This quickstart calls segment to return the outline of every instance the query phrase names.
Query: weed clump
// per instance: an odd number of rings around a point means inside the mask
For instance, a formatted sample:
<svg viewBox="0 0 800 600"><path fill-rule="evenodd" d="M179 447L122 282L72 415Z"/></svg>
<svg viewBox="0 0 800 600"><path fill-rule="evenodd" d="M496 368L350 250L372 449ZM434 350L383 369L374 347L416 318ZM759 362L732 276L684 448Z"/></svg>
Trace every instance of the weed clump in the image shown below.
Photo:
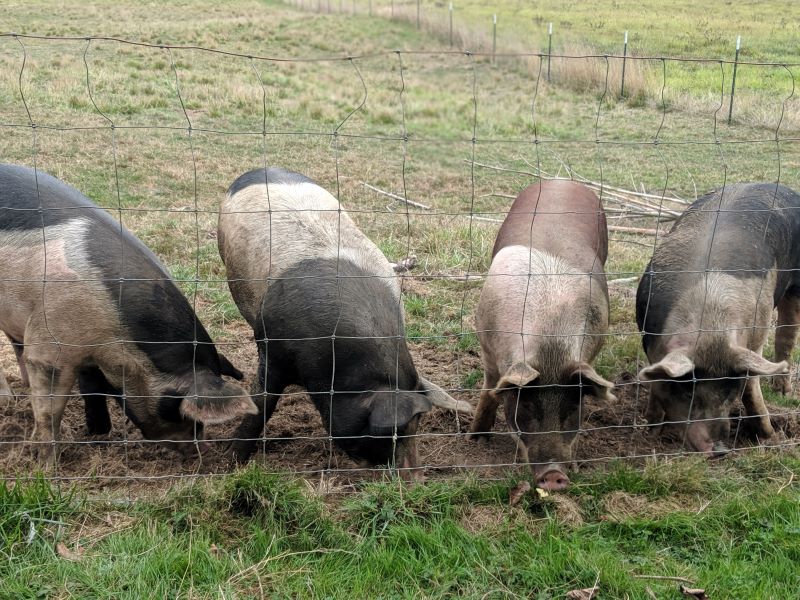
<svg viewBox="0 0 800 600"><path fill-rule="evenodd" d="M293 538L296 542L291 545L314 547L333 545L343 542L344 535L326 514L324 504L318 499L308 494L297 479L278 473L268 473L256 465L251 465L227 478L221 492L221 501L226 509L233 517L250 521L254 525L266 531L272 532L279 537Z"/></svg>

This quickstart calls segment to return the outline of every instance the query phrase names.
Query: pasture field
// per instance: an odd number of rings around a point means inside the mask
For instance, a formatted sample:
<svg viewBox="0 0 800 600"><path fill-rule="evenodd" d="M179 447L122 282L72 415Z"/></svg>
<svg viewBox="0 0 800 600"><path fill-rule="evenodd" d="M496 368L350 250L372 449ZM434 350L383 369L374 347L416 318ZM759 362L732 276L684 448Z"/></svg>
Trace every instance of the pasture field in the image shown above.
<svg viewBox="0 0 800 600"><path fill-rule="evenodd" d="M513 195L540 175L574 176L647 195L652 211L641 215L604 194L610 224L665 231L669 213L727 181L778 180L798 189L797 111L785 79L775 78L730 127L719 95L693 92L691 103L679 102L690 82L669 68L661 96L621 101L605 87L580 83L581 68L595 77L598 59L560 59L574 68L546 82L541 59L454 53L442 33L383 18L384 5L376 2L375 15L321 14L284 3L255 1L142 3L128 1L67 4L34 1L10 5L2 27L20 36L0 35L0 161L31 165L62 178L111 211L165 262L223 352L252 379L256 357L251 335L231 300L216 247L216 210L227 187L241 172L269 163L308 174L333 193L393 262L415 254L419 265L403 278L408 338L419 371L475 405L483 378L472 316L496 231ZM656 440L640 425L646 395L633 381L644 360L633 314L634 287L658 237L613 230L607 271L612 283L611 334L596 364L600 373L618 383L619 405L590 404L578 454L582 467L570 492L509 505L509 490L527 474L513 463L514 447L499 418L496 438L484 449L463 439L470 420L435 410L422 423L421 456L431 482L411 489L379 473L364 473L330 449L320 420L300 394L287 397L270 423L265 453L251 466L232 473L220 445L199 463L142 443L138 432L115 411L112 436L92 444L67 444L55 482L30 478L35 468L22 441L30 437L32 417L9 345L0 346L0 361L18 395L0 409L0 598L9 597L422 597L563 597L569 590L599 586L601 598L679 598L677 576L717 598L792 597L800 585L800 504L797 399L766 393L785 443L780 450L745 450L712 465L684 454L680 443ZM621 1L590 14L571 3L572 41L609 51L613 29L636 11ZM791 61L795 8L768 5L775 22L772 41L747 58ZM753 19L745 5L701 14L720 39L749 23L755 36L771 30L769 18ZM65 419L65 440L86 442L80 402L73 401ZM673 21L651 6L652 22L691 34L689 6ZM648 34L640 52L695 54ZM414 207L375 192L366 184L428 206ZM483 19L478 3L464 2L464 13ZM215 425L209 434L224 439L233 429ZM723 42L697 51L717 58ZM641 72L642 85L658 79L656 71Z"/></svg>
<svg viewBox="0 0 800 600"><path fill-rule="evenodd" d="M793 91L796 86L800 56L799 31L800 6L787 0L760 2L731 2L727 0L709 0L702 9L687 0L617 0L598 2L569 1L559 2L504 0L489 3L478 0L453 1L453 34L450 30L449 2L421 0L419 26L455 47L488 54L495 44L497 53L548 53L548 25L553 24L551 75L554 81L579 90L593 89L617 96L622 92L622 62L624 33L628 32L625 90L626 103L657 105L665 100L671 107L702 113L708 101L724 102L724 114L727 118L737 35L742 39L737 76L734 118L745 123L764 124L771 111L763 111L763 101L786 101L791 108L789 119L795 130L800 124L796 117L798 97ZM297 0L292 3L311 11L343 11L378 15L417 24L417 0L358 0L352 3L333 0ZM562 59L563 55L600 57L583 60ZM752 66L746 63L774 63L774 67ZM497 22L494 42L492 19L496 14ZM671 58L702 59L689 62L675 61Z"/></svg>

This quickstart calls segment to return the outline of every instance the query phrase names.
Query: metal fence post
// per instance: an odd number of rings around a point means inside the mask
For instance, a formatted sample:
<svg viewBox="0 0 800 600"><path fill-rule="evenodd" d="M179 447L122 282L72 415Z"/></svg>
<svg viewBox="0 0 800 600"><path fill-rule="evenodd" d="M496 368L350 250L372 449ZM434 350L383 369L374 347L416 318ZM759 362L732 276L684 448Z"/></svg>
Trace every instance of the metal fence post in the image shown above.
<svg viewBox="0 0 800 600"><path fill-rule="evenodd" d="M627 54L628 38L628 31L625 31L624 36L623 59L622 65L621 82L621 90L620 97L623 98L625 97L625 75Z"/></svg>
<svg viewBox="0 0 800 600"><path fill-rule="evenodd" d="M496 14L493 14L493 30L492 53L492 62L495 63L496 61L496 48L497 18Z"/></svg>
<svg viewBox="0 0 800 600"><path fill-rule="evenodd" d="M547 73L547 77L548 83L551 79L551 65L552 43L552 35L553 27L551 21L548 28L548 58Z"/></svg>
<svg viewBox="0 0 800 600"><path fill-rule="evenodd" d="M732 121L732 112L734 100L735 88L739 54L740 53L741 35L737 36L735 55L733 70L731 89L729 109L728 120L728 124L730 125Z"/></svg>
<svg viewBox="0 0 800 600"><path fill-rule="evenodd" d="M449 4L449 39L450 47L454 46L453 45L453 3L452 0Z"/></svg>

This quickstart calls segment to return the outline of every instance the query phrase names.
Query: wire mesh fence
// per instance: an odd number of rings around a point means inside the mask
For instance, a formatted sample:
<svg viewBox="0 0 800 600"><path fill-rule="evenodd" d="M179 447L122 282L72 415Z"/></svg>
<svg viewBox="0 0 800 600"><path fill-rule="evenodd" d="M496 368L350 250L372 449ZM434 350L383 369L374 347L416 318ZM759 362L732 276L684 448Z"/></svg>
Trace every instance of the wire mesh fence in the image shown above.
<svg viewBox="0 0 800 600"><path fill-rule="evenodd" d="M257 459L270 469L364 478L392 469L439 478L467 471L496 477L507 468L651 459L693 454L715 456L747 448L797 446L798 408L779 362L791 359L793 318L795 204L775 182L797 189L798 146L793 64L738 61L740 90L749 73L770 73L774 86L733 127L726 124L732 61L638 56L442 50L269 57L202 47L89 36L67 37L2 34L2 162L27 166L29 172L3 167L1 249L3 254L2 366L9 384L1 400L0 465L4 478L25 475L48 463L50 478L123 482L225 473L250 456L244 438L257 444ZM559 204L529 211L521 270L510 270L497 235L515 218L510 205L529 184L534 203L547 200L562 180L577 182L583 195L601 200L602 209ZM706 200L693 214L710 216L711 228L667 233L690 205L717 188L724 200ZM713 73L715 93L685 89L671 79L686 69ZM724 206L747 180L771 183L756 194L767 206ZM640 329L649 322L653 363L684 347L684 358L642 378L649 363ZM590 245L577 230L588 222L600 232L588 264L575 258ZM508 345L519 345L531 373L515 378ZM623 57L627 65L629 99L618 98ZM743 346L769 357L769 367L750 355L727 358ZM75 188L97 205L82 204L49 175ZM663 414L646 408L652 385L657 391ZM645 271L647 290L637 308L637 285ZM472 427L490 439L484 444L467 439ZM576 351L559 363L557 343ZM772 353L776 303L779 307L776 351ZM634 98L636 72L646 92ZM779 393L765 391L775 374Z"/></svg>

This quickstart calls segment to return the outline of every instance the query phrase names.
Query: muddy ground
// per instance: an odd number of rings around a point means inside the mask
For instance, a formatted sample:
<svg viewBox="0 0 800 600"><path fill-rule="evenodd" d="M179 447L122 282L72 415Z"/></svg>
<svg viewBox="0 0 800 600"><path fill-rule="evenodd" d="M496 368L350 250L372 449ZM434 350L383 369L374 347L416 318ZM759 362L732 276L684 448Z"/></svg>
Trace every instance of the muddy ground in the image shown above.
<svg viewBox="0 0 800 600"><path fill-rule="evenodd" d="M57 470L58 477L83 479L93 489L121 487L131 493L169 483L173 478L226 472L233 468L224 450L236 424L208 426L207 438L216 440L200 460L196 453L187 458L151 442L143 441L140 432L125 419L115 402L110 402L113 426L110 435L91 437L86 432L82 401L77 397L69 402L62 426L64 449ZM341 486L386 475L385 469L363 470L330 445L318 413L305 395L295 392L283 398L268 426L263 450L253 458L270 469L296 472L314 479L321 470L332 469ZM636 386L631 375L625 374L616 381L618 402L602 402L589 396L585 404L584 432L579 437L576 456L582 468L597 468L617 457L642 462L646 457L675 455L684 452L681 441L663 440L641 425L646 401L645 389ZM504 417L499 413L493 436L488 443L471 442L464 438L472 417L435 409L425 417L421 425L420 456L429 480L477 470L482 477L499 477L518 460L513 440L505 431ZM1 363L17 397L0 400L0 476L28 475L37 469L26 441L33 430L33 415L11 349L5 344L0 352ZM412 347L417 368L435 382L457 391L453 395L477 405L478 390L459 390L463 375L481 366L477 354L456 354L441 347ZM244 327L236 328L240 343L225 346L225 352L245 373L248 386L255 374L257 352ZM791 444L800 438L797 414L784 408L772 407L782 442ZM754 444L742 432L738 420L734 419L730 448L744 448Z"/></svg>

